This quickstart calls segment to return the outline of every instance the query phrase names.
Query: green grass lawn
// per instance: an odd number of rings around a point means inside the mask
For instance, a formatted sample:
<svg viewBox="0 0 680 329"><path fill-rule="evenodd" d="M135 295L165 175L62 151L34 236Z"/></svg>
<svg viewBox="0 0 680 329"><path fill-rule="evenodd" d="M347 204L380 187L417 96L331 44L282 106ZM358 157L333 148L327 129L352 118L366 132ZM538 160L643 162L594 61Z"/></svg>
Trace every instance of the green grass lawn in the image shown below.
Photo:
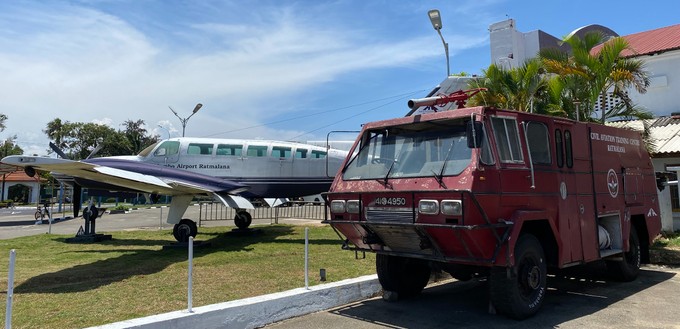
<svg viewBox="0 0 680 329"><path fill-rule="evenodd" d="M163 246L174 242L170 231L115 231L112 241L88 244L65 243L65 235L41 235L0 241L0 288L4 292L1 297L6 301L7 274L10 248L17 250L12 325L16 328L81 328L187 308L187 277L188 265L186 249L174 250L162 250ZM202 228L197 240L209 241L212 246L194 250L193 303L194 307L304 287L304 226L273 225L261 227L262 235L242 237L225 234L226 228ZM354 253L340 249L341 241L329 226L314 226L309 228L310 250L309 272L311 285L319 284L319 268L326 268L328 282L375 273L374 254L367 254L365 259L356 260ZM5 315L3 311L0 317L4 323Z"/></svg>
<svg viewBox="0 0 680 329"><path fill-rule="evenodd" d="M663 248L680 249L680 232L676 232L672 233L663 233L661 237L656 240L653 247L659 248Z"/></svg>

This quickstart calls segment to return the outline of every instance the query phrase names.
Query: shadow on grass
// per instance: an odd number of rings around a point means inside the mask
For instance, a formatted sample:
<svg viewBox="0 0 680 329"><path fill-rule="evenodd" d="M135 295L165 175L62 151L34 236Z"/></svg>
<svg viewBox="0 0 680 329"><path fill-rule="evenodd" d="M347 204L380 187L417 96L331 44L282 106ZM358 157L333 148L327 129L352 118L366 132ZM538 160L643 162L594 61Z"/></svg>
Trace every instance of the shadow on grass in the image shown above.
<svg viewBox="0 0 680 329"><path fill-rule="evenodd" d="M119 256L96 261L86 264L78 265L55 272L39 275L31 278L22 283L15 288L15 293L63 293L87 291L132 277L140 275L147 275L160 272L172 264L187 261L187 250L183 248L168 250L153 250L129 248L129 246L160 246L170 244L168 240L136 240L132 239L118 240L114 240L98 243L98 245L115 246L126 246L119 249L114 248L102 250L84 250L72 252L85 254L126 253ZM226 234L210 233L201 235L211 237L204 241L210 243L210 247L196 249L194 253L195 258L207 255L216 252L252 250L252 245L260 243L276 243L278 237L293 234L294 228L285 226L263 227L262 234L251 236L230 236ZM297 240L279 240L283 243L295 243ZM323 243L330 243L331 240L323 240ZM332 241L338 245L337 240Z"/></svg>

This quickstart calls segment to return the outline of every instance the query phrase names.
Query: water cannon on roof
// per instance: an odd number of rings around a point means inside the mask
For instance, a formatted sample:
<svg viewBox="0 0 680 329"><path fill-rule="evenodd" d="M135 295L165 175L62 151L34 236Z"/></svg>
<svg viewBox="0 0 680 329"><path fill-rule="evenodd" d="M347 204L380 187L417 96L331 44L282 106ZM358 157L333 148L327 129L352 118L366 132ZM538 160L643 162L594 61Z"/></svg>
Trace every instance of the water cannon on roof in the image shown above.
<svg viewBox="0 0 680 329"><path fill-rule="evenodd" d="M443 106L449 103L455 103L458 109L464 108L467 100L479 92L488 90L485 88L474 88L476 89L463 90L459 90L447 95L441 95L417 99L412 99L408 101L408 107L413 110L414 110L420 107L427 107L434 112L437 112L437 106Z"/></svg>

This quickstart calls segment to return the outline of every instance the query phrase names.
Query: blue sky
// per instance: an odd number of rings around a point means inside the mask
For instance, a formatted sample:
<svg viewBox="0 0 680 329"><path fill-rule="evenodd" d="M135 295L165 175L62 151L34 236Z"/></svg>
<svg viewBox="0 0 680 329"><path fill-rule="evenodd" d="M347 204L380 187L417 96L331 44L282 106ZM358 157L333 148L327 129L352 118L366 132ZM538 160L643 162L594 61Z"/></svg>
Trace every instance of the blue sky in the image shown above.
<svg viewBox="0 0 680 329"><path fill-rule="evenodd" d="M624 1L507 1L503 0L415 1L339 1L174 1L152 0L73 0L69 1L1 1L0 6L0 111L9 117L0 138L17 135L19 145L28 153L46 154L48 140L42 130L54 118L76 122L100 122L119 129L125 120L145 120L148 129L164 137L181 135L181 124L167 107L171 106L183 117L188 117L197 102L204 106L187 124L186 136L296 140L323 140L330 130L359 130L361 123L405 115L407 99L421 97L446 77L446 68L443 47L427 16L427 10L436 8L441 11L444 37L449 44L451 71L477 74L490 63L488 25L510 18L515 19L518 31L527 32L538 29L559 37L587 24L601 24L625 35L680 23L680 3L674 0L654 1L651 8L642 8L640 3Z"/></svg>

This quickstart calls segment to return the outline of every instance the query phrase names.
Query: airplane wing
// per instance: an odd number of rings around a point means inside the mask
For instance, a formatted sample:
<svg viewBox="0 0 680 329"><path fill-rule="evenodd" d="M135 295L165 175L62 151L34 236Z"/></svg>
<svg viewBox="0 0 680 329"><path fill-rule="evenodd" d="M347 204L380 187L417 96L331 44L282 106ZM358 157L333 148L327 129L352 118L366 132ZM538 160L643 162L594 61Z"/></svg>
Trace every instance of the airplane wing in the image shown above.
<svg viewBox="0 0 680 329"><path fill-rule="evenodd" d="M193 173L183 170L163 167L158 165L150 164L128 160L112 162L107 165L62 159L33 156L9 156L2 159L3 164L27 168L27 172L37 170L55 172L83 180L104 183L108 186L118 187L122 190L168 195L188 195L203 194L214 195L218 194L225 195L235 194L246 190L247 186L234 182L205 175ZM114 165L121 167L115 169Z"/></svg>

